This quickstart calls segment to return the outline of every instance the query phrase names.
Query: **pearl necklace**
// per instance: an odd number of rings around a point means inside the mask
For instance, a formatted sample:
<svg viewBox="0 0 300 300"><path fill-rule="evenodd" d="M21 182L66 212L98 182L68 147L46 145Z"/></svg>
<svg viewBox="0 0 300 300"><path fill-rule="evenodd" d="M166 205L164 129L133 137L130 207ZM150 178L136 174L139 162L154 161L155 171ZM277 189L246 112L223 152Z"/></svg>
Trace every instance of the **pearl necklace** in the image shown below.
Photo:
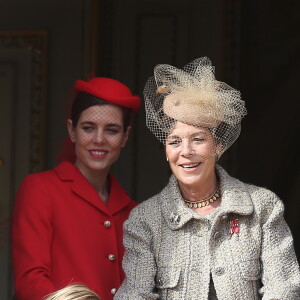
<svg viewBox="0 0 300 300"><path fill-rule="evenodd" d="M192 208L198 208L207 206L217 200L220 196L220 191L219 184L214 192L210 197L196 201L189 201L185 199L184 200L185 203L187 207Z"/></svg>

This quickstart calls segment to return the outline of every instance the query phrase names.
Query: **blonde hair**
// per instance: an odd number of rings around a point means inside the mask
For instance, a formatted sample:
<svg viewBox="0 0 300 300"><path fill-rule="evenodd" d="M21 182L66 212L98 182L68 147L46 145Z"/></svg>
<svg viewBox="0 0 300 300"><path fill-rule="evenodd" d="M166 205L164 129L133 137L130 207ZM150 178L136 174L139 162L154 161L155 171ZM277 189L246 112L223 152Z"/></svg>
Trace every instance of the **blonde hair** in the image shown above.
<svg viewBox="0 0 300 300"><path fill-rule="evenodd" d="M61 289L47 296L44 300L100 300L100 297L94 292L84 285L82 284L72 284Z"/></svg>

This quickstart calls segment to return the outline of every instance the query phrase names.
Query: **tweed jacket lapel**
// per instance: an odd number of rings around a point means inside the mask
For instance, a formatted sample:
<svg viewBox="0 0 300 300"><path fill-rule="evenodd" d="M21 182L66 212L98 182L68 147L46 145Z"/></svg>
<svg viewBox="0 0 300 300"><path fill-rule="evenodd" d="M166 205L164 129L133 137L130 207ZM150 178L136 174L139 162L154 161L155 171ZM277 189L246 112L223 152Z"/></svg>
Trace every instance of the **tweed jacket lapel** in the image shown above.
<svg viewBox="0 0 300 300"><path fill-rule="evenodd" d="M185 205L180 191L176 177L172 175L167 186L163 190L159 195L159 200L162 210L162 214L168 225L171 230L176 230L184 226L187 222L193 218L197 219L201 219L202 217L192 210Z"/></svg>
<svg viewBox="0 0 300 300"><path fill-rule="evenodd" d="M220 180L220 188L222 197L222 201L219 209L218 216L225 215L229 213L233 213L241 215L251 215L254 209L252 200L243 183L236 179L228 175L228 173L221 167L217 164L216 171ZM191 209L186 206L182 197L180 191L176 177L172 174L168 184L159 195L158 202L159 200L162 211L162 214L167 223L169 228L173 230L177 230L186 224L189 220L193 219L203 220L204 218Z"/></svg>

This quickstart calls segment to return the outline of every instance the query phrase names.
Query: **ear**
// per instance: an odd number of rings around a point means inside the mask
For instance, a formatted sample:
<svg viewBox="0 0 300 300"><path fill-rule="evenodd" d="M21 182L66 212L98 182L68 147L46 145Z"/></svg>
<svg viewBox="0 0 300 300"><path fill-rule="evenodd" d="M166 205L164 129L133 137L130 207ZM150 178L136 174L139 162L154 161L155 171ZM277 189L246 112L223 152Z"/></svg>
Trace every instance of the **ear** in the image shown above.
<svg viewBox="0 0 300 300"><path fill-rule="evenodd" d="M121 146L122 148L125 147L126 144L128 140L129 136L130 132L131 134L132 128L131 126L128 126L126 132L124 132L123 140Z"/></svg>
<svg viewBox="0 0 300 300"><path fill-rule="evenodd" d="M75 143L76 139L75 138L75 127L74 129L73 124L71 119L67 119L67 127L70 138L73 143Z"/></svg>

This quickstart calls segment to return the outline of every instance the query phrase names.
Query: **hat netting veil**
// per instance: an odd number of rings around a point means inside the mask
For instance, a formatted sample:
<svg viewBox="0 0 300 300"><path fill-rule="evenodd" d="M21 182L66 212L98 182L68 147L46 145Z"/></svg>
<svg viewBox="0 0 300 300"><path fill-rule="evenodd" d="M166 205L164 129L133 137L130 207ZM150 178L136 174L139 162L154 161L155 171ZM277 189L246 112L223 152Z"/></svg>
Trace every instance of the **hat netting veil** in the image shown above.
<svg viewBox="0 0 300 300"><path fill-rule="evenodd" d="M246 114L245 104L241 97L240 92L223 82L217 81L214 74L214 68L207 57L203 57L194 60L181 69L175 67L167 64L159 64L154 69L154 76L149 78L145 86L144 91L146 115L146 125L162 143L166 143L166 139L169 135L177 122L208 129L212 133L215 143L222 145L221 149L218 154L219 156L230 147L240 134L240 128L241 120Z"/></svg>

